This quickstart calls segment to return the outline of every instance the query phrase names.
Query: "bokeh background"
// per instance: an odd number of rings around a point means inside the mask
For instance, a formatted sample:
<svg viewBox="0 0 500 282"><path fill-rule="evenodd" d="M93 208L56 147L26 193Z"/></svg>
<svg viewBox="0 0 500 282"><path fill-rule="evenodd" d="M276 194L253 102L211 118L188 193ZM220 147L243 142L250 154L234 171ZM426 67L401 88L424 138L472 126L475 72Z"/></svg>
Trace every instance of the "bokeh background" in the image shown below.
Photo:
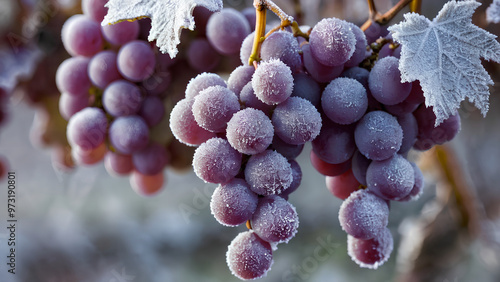
<svg viewBox="0 0 500 282"><path fill-rule="evenodd" d="M52 121L39 99L30 97L30 88L45 83L29 72L20 68L16 89L2 106L7 109L8 116L0 129L0 154L7 159L9 170L16 172L16 216L18 220L16 232L16 275L7 274L7 179L0 179L0 281L102 282L239 281L229 271L225 261L227 246L238 233L247 230L244 226L230 228L219 225L210 213L209 204L211 194L217 185L203 183L188 169L182 172L167 169L165 189L157 196L150 198L139 196L131 189L128 179L109 176L102 164L66 170L53 161L56 155L65 153L39 140L59 134L61 124ZM421 153L411 152L410 157L419 164L425 176L425 192L419 201L407 203L391 203L389 227L395 239L394 250L389 261L377 270L360 269L347 255L346 234L341 230L338 220L338 211L341 201L330 194L325 187L324 177L314 170L309 163L310 146L306 146L298 159L303 171L302 185L289 199L296 207L301 221L297 236L274 253L274 264L264 281L500 281L500 66L484 62L496 85L491 88L490 110L486 118L465 101L461 110L462 130L453 141L437 150ZM20 30L46 54L68 56L57 44L57 33L66 17L79 12L79 2L72 0L34 0L28 1L0 0L0 27L12 28L11 22L24 24ZM361 25L367 18L366 0L346 0L342 1L302 0L303 23L312 25L323 17L337 16ZM480 1L484 4L477 11L474 20L476 24L498 35L500 24L486 24L484 11L491 1ZM432 19L446 1L423 1L422 13ZM250 6L252 1L232 0L225 2L226 7L244 8ZM25 10L15 8L28 3L40 14L40 18L30 18ZM294 1L274 1L290 14L294 14ZM0 74L12 71L5 58L0 56ZM390 1L375 1L381 12L395 4ZM13 42L0 42L3 56ZM52 133L48 137L40 133L41 128ZM13 62L21 67L26 65L21 62Z"/></svg>

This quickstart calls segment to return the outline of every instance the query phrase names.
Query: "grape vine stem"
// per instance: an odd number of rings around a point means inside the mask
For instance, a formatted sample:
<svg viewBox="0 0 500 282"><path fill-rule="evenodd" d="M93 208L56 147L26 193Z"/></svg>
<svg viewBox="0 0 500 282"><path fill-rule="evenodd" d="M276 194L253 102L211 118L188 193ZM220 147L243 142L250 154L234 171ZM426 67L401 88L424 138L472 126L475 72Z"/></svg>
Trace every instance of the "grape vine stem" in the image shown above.
<svg viewBox="0 0 500 282"><path fill-rule="evenodd" d="M376 22L382 25L386 24L393 18L406 6L411 2L415 0L401 0L388 11L386 13L382 14L378 13L376 10L373 0L367 0L368 3L370 11L370 16L368 20L361 26L361 28L364 32L373 22Z"/></svg>
<svg viewBox="0 0 500 282"><path fill-rule="evenodd" d="M288 15L280 8L276 4L270 0L254 0L254 6L256 10L256 20L255 33L253 45L251 54L249 58L249 65L258 66L254 63L260 61L260 48L264 40L274 32L280 29L290 26L292 30L294 36L301 36L308 40L308 34L302 32L294 18ZM281 22L280 25L274 28L265 35L266 19L266 10L269 9L279 17Z"/></svg>

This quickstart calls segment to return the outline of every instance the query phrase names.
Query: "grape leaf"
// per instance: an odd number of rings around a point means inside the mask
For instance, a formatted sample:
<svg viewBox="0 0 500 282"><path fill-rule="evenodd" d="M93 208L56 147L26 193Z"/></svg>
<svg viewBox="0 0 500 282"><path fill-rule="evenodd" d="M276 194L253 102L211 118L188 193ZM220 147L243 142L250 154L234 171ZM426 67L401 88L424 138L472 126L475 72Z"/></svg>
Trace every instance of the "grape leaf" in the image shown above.
<svg viewBox="0 0 500 282"><path fill-rule="evenodd" d="M491 23L500 23L500 0L494 0L491 4L487 9L486 11L487 21Z"/></svg>
<svg viewBox="0 0 500 282"><path fill-rule="evenodd" d="M151 29L148 38L149 42L155 40L162 53L168 53L172 59L178 54L177 46L180 42L180 36L182 28L188 28L194 31L195 23L192 13L195 6L202 6L213 12L220 11L223 5L221 0L125 0L109 0L105 6L108 7L108 12L101 25L111 24L126 20L134 20L146 17L151 18Z"/></svg>
<svg viewBox="0 0 500 282"><path fill-rule="evenodd" d="M445 4L436 17L431 21L423 16L415 13L408 13L404 15L404 21L389 28L395 40L400 43L402 47L399 68L401 72L401 82L408 82L419 80L424 92L426 106L432 106L436 117L436 126L450 116L456 114L461 102L467 97L485 116L488 110L489 85L493 85L492 79L481 64L480 57L500 63L500 44L495 40L496 36L472 24L471 19L473 13L480 4L474 0L462 1L457 2L453 0Z"/></svg>

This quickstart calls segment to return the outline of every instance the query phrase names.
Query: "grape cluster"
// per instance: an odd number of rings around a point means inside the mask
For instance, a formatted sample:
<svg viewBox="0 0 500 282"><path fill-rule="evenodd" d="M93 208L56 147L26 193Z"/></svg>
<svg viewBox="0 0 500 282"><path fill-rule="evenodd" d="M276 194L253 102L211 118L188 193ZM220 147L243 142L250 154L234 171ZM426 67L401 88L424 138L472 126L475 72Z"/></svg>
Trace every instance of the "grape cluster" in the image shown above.
<svg viewBox="0 0 500 282"><path fill-rule="evenodd" d="M163 185L164 179L163 170L167 164L173 163L179 148L172 141L171 135L168 131L168 121L166 91L172 80L171 69L175 62L167 55L160 54L154 46L145 40L144 32L150 29L148 20L130 22L126 21L111 25L101 27L100 23L108 10L104 6L106 0L83 0L82 5L83 14L78 14L71 17L64 23L61 33L63 44L68 53L72 56L60 64L56 74L56 82L61 95L59 102L60 113L68 121L67 130L67 137L72 149L72 155L76 162L83 165L92 165L103 160L107 171L113 175L131 175L130 179L131 185L136 192L142 195L151 195L157 193Z"/></svg>

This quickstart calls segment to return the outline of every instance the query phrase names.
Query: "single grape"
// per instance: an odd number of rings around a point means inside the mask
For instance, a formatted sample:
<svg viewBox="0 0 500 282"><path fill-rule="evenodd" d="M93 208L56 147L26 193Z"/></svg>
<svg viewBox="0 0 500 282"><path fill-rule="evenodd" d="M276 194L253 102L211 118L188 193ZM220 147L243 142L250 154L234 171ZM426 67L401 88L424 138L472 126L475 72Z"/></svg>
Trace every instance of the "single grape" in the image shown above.
<svg viewBox="0 0 500 282"><path fill-rule="evenodd" d="M321 104L321 89L318 83L309 75L305 73L297 73L293 75L294 83L293 90L291 96L294 97L300 97L310 101L317 109L320 109Z"/></svg>
<svg viewBox="0 0 500 282"><path fill-rule="evenodd" d="M203 90L211 86L219 85L224 87L228 87L227 86L224 80L218 75L214 73L201 73L195 77L190 80L186 87L185 97L189 99L193 98L199 94Z"/></svg>
<svg viewBox="0 0 500 282"><path fill-rule="evenodd" d="M154 72L156 61L154 53L150 45L146 42L138 40L134 40L127 43L121 47L118 53L117 62L118 69L121 75L127 79L134 82L142 81L150 77Z"/></svg>
<svg viewBox="0 0 500 282"><path fill-rule="evenodd" d="M395 105L405 100L409 95L411 90L412 84L407 82L401 84L401 74L398 67L400 61L396 58L391 56L383 58L377 61L371 71L369 77L369 89L374 98L381 103L387 105Z"/></svg>
<svg viewBox="0 0 500 282"><path fill-rule="evenodd" d="M228 183L219 185L215 190L211 198L210 206L211 212L219 223L228 226L236 226L246 222L248 219L249 221L257 208L258 200L258 195L251 191L249 185L242 179L235 178Z"/></svg>
<svg viewBox="0 0 500 282"><path fill-rule="evenodd" d="M415 183L415 174L411 165L405 158L397 154L388 159L380 161L373 161L367 169L366 178L368 189L381 198L389 200L399 200L407 196L411 191Z"/></svg>
<svg viewBox="0 0 500 282"><path fill-rule="evenodd" d="M356 80L362 84L366 91L368 88L368 80L370 72L367 69L359 67L352 67L344 70L340 75L340 77L342 77L351 78Z"/></svg>
<svg viewBox="0 0 500 282"><path fill-rule="evenodd" d="M80 165L93 165L103 160L105 155L107 151L106 145L103 141L97 148L90 149L86 149L79 146L76 146L72 147L72 155L74 160Z"/></svg>
<svg viewBox="0 0 500 282"><path fill-rule="evenodd" d="M88 75L87 70L89 65L90 59L83 57L71 57L62 62L59 66L56 73L56 85L60 92L64 92L71 95L80 97L89 95L89 90L91 86L91 82Z"/></svg>
<svg viewBox="0 0 500 282"><path fill-rule="evenodd" d="M226 132L227 139L233 148L244 154L256 154L264 151L272 142L274 134L274 129L270 119L261 111L253 108L247 108L235 113L229 122L228 121Z"/></svg>
<svg viewBox="0 0 500 282"><path fill-rule="evenodd" d="M193 167L194 171L198 177L206 182L213 183L226 183L232 180L238 173L240 169L242 158L242 154L233 149L227 140L220 138L211 138L198 147L195 152L193 158Z"/></svg>
<svg viewBox="0 0 500 282"><path fill-rule="evenodd" d="M293 88L293 77L290 68L278 59L273 59L261 63L252 76L252 85L257 97L266 104L273 105L283 102L291 95Z"/></svg>
<svg viewBox="0 0 500 282"><path fill-rule="evenodd" d="M163 101L159 98L155 96L149 96L144 99L142 103L141 107L139 111L139 114L144 120L150 128L158 124L163 118L165 114L165 107Z"/></svg>
<svg viewBox="0 0 500 282"><path fill-rule="evenodd" d="M261 57L263 61L268 61L272 59L278 59L284 63L290 68L292 72L297 72L302 66L302 61L299 53L300 49L297 41L292 33L284 31L276 31L264 40L261 46Z"/></svg>
<svg viewBox="0 0 500 282"><path fill-rule="evenodd" d="M402 128L403 134L402 144L398 152L399 154L403 154L408 152L413 146L417 138L418 132L418 125L416 119L412 113L406 113L408 114L401 115L397 117L398 122Z"/></svg>
<svg viewBox="0 0 500 282"><path fill-rule="evenodd" d="M80 147L84 150L90 150L96 148L103 143L106 135L108 123L105 113L100 108L88 107L74 114L70 119L67 126L67 138L70 145Z"/></svg>
<svg viewBox="0 0 500 282"><path fill-rule="evenodd" d="M176 139L185 144L189 146L197 146L201 144L211 138L215 137L215 133L206 130L199 126L195 120L192 111L192 106L194 102L194 99L188 99L186 98L179 101L174 107L171 112L170 119L170 128L172 132Z"/></svg>
<svg viewBox="0 0 500 282"><path fill-rule="evenodd" d="M340 125L329 121L324 121L321 131L317 138L312 141L312 146L315 153L319 158L328 163L335 164L343 163L350 159L355 151L354 132L354 127L350 125Z"/></svg>
<svg viewBox="0 0 500 282"><path fill-rule="evenodd" d="M332 177L328 176L325 177L326 185L327 189L336 197L342 200L347 199L351 193L359 189L360 184L355 177L352 170L348 170L348 171L340 175Z"/></svg>
<svg viewBox="0 0 500 282"><path fill-rule="evenodd" d="M364 33L359 27L352 23L347 22L347 23L351 29L355 37L356 42L354 51L352 55L349 59L345 64L345 67L355 67L359 65L367 56L367 49L366 51L367 42L366 37Z"/></svg>
<svg viewBox="0 0 500 282"><path fill-rule="evenodd" d="M400 103L393 105L386 105L385 107L386 111L394 115L398 116L403 115L414 112L419 106L421 104L425 102L425 99L419 82L418 80L413 82L412 81L412 85L410 93L406 99Z"/></svg>
<svg viewBox="0 0 500 282"><path fill-rule="evenodd" d="M237 96L230 90L222 86L216 85L218 86L211 86L201 91L195 98L192 108L193 115L197 123L203 128L212 132L224 132L227 126L227 123L235 113L239 111L240 105Z"/></svg>
<svg viewBox="0 0 500 282"><path fill-rule="evenodd" d="M266 196L267 195L279 194L288 188L289 188L293 180L292 169L286 158L275 151L267 150L264 152L251 156L248 161L244 171L245 179L250 186L251 190L257 194Z"/></svg>
<svg viewBox="0 0 500 282"><path fill-rule="evenodd" d="M168 162L168 155L166 149L162 146L153 142L151 142L147 147L143 149L132 154L132 159L135 169L142 174L147 175L153 175L157 174L161 172Z"/></svg>
<svg viewBox="0 0 500 282"><path fill-rule="evenodd" d="M365 113L368 107L368 100L366 91L362 84L356 80L350 78L340 77L331 81L327 86L323 92L321 99L322 109L331 121L341 124L350 124L359 120Z"/></svg>
<svg viewBox="0 0 500 282"><path fill-rule="evenodd" d="M388 228L384 228L376 237L366 240L358 239L352 236L348 235L347 243L348 247L348 253L352 260L357 263L360 267L372 269L376 269L388 260L393 249L393 238Z"/></svg>
<svg viewBox="0 0 500 282"><path fill-rule="evenodd" d="M104 37L110 44L119 46L127 43L131 41L136 40L139 34L140 27L138 21L124 21L109 25L102 26L102 32Z"/></svg>
<svg viewBox="0 0 500 282"><path fill-rule="evenodd" d="M252 230L240 233L236 238L235 237L229 246L226 255L226 259L228 266L232 273L234 275L240 279L245 280L256 279L264 277L270 269L273 262L271 245L257 236Z"/></svg>
<svg viewBox="0 0 500 282"><path fill-rule="evenodd" d="M403 135L403 131L396 118L386 112L380 111L374 111L366 114L357 124L354 135L355 137L355 141L359 151L366 157L372 160L382 160L387 159L394 155L401 147Z"/></svg>
<svg viewBox="0 0 500 282"><path fill-rule="evenodd" d="M382 26L376 22L372 21L370 25L364 32L367 40L367 43L370 44L374 42L379 38L381 37L385 37L389 32L386 27L387 26Z"/></svg>
<svg viewBox="0 0 500 282"><path fill-rule="evenodd" d="M63 25L61 32L61 36L63 44L68 53L73 56L83 56L90 57L102 50L103 46L103 42L101 28L99 24L85 15L77 14L69 18Z"/></svg>
<svg viewBox="0 0 500 282"><path fill-rule="evenodd" d="M81 3L81 7L84 15L88 16L90 18L96 22L101 23L108 11L108 8L104 6L107 2L109 0L82 0Z"/></svg>
<svg viewBox="0 0 500 282"><path fill-rule="evenodd" d="M207 38L215 49L220 53L226 55L234 54L238 52L243 41L250 32L250 26L244 16L240 12L230 8L224 8L218 13L213 14L208 21L206 28L206 34Z"/></svg>
<svg viewBox="0 0 500 282"><path fill-rule="evenodd" d="M253 33L248 34L243 41L240 48L240 60L243 66L248 66L249 64L249 58L252 52L253 44L255 36L255 32L251 32Z"/></svg>
<svg viewBox="0 0 500 282"><path fill-rule="evenodd" d="M256 209L251 220L251 224L252 228L257 235L265 241L272 243L288 243L288 241L296 235L299 224L299 221L297 213L294 206L284 199L276 195L272 195L260 198Z"/></svg>
<svg viewBox="0 0 500 282"><path fill-rule="evenodd" d="M389 209L387 203L381 198L380 198L366 189L362 189L354 192L343 202L339 210L339 218L340 224L343 230L350 235L356 238L365 240L373 238L388 225Z"/></svg>
<svg viewBox="0 0 500 282"><path fill-rule="evenodd" d="M153 196L159 193L163 186L165 180L163 172L153 175L144 175L137 171L133 171L130 178L130 183L133 190L138 194L142 196Z"/></svg>
<svg viewBox="0 0 500 282"><path fill-rule="evenodd" d="M129 116L124 116L116 118L111 125L109 129L109 138L111 145L121 153L124 154L132 154L141 150L147 147L149 143L149 130L147 125L141 117L134 115Z"/></svg>
<svg viewBox="0 0 500 282"><path fill-rule="evenodd" d="M302 151L304 147L304 144L297 145L293 145L288 143L284 141L276 135L274 135L272 143L272 148L289 160L292 160L298 157Z"/></svg>
<svg viewBox="0 0 500 282"><path fill-rule="evenodd" d="M104 162L105 168L108 173L113 176L121 176L130 174L133 171L134 167L131 155L126 155L110 151L108 151L104 158Z"/></svg>
<svg viewBox="0 0 500 282"><path fill-rule="evenodd" d="M61 115L65 120L69 120L74 114L85 108L89 106L89 97L87 96L74 96L70 94L64 92L60 94L59 103L59 111Z"/></svg>
<svg viewBox="0 0 500 282"><path fill-rule="evenodd" d="M201 38L192 40L187 50L187 59L190 66L195 70L199 72L207 72L212 70L221 62L221 57L205 38Z"/></svg>
<svg viewBox="0 0 500 282"><path fill-rule="evenodd" d="M240 101L244 104L246 108L252 108L263 111L266 115L269 114L273 110L274 106L266 104L257 98L251 82L248 82L243 88L240 93Z"/></svg>
<svg viewBox="0 0 500 282"><path fill-rule="evenodd" d="M421 105L414 113L418 126L418 133L417 140L415 144L415 147L420 150L428 150L435 144L444 144L444 143L452 140L460 130L461 124L460 117L457 113L444 120L444 121L435 128L435 123L436 117L433 111L433 107L425 107L425 105Z"/></svg>
<svg viewBox="0 0 500 282"><path fill-rule="evenodd" d="M346 161L342 163L336 164L331 164L324 161L318 157L314 151L315 150L311 150L310 157L310 161L313 167L321 174L327 176L335 176L340 175L344 173L350 169L351 165L351 158Z"/></svg>
<svg viewBox="0 0 500 282"><path fill-rule="evenodd" d="M140 89L134 84L126 80L117 80L108 85L108 87L104 90L102 98L103 105L107 113L115 117L132 115L137 113L141 107L142 103L142 99Z"/></svg>
<svg viewBox="0 0 500 282"><path fill-rule="evenodd" d="M90 60L88 67L88 75L92 83L98 87L104 89L112 82L117 80L121 78L120 74L117 67L117 55L114 51L106 50L98 53Z"/></svg>
<svg viewBox="0 0 500 282"><path fill-rule="evenodd" d="M255 68L252 66L246 65L242 65L233 70L229 76L227 83L227 88L232 91L239 97L240 93L244 86L250 82L253 74L255 72Z"/></svg>
<svg viewBox="0 0 500 282"><path fill-rule="evenodd" d="M282 140L290 144L297 145L304 144L315 139L321 131L321 115L316 109L308 100L298 97L291 97L277 106L274 111L271 119L274 126L275 132Z"/></svg>
<svg viewBox="0 0 500 282"><path fill-rule="evenodd" d="M303 63L305 68L311 77L318 82L323 83L327 83L340 75L344 69L344 65L334 66L327 66L318 62L316 58L311 54L310 44L305 44L301 47L303 55Z"/></svg>
<svg viewBox="0 0 500 282"><path fill-rule="evenodd" d="M356 49L356 38L351 28L348 23L337 18L325 18L316 24L313 28L310 34L309 40L312 55L322 64L329 66L335 66L342 65L350 59Z"/></svg>

